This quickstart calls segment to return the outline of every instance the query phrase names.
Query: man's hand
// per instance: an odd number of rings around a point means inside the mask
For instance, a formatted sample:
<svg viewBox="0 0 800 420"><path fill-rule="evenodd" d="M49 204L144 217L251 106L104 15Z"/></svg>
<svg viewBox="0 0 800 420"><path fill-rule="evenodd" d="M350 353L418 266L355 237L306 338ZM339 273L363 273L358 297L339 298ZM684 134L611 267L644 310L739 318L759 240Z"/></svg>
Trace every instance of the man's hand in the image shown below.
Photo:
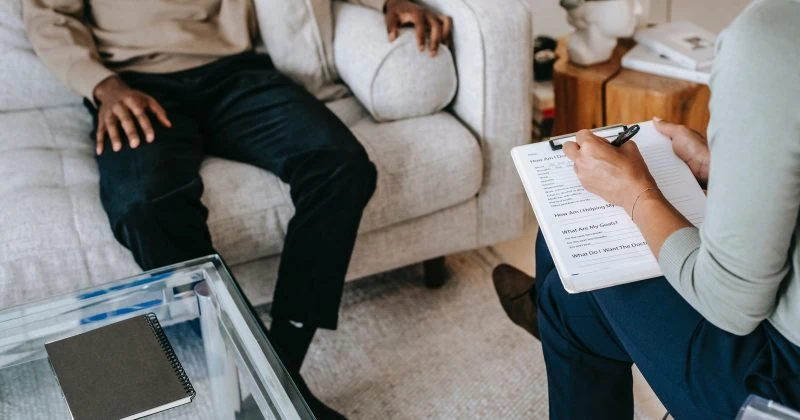
<svg viewBox="0 0 800 420"><path fill-rule="evenodd" d="M673 152L687 164L696 178L704 189L708 182L710 162L710 154L707 140L699 133L685 126L664 121L659 118L655 118L654 122L657 130L672 140Z"/></svg>
<svg viewBox="0 0 800 420"><path fill-rule="evenodd" d="M94 97L101 103L98 112L98 124L96 136L96 155L102 155L104 148L104 138L106 133L109 135L113 151L118 153L123 147L119 129L122 128L128 140L129 146L133 149L137 148L141 143L137 129L137 123L145 136L147 143L152 143L155 139L155 133L147 112L149 111L156 116L160 123L166 127L171 127L171 123L167 117L166 112L154 98L139 91L130 88L117 76L112 76L102 81L94 90Z"/></svg>
<svg viewBox="0 0 800 420"><path fill-rule="evenodd" d="M430 54L432 58L437 55L440 44L449 44L452 30L452 19L448 16L435 14L407 0L388 0L385 9L385 19L390 42L394 42L398 36L399 27L409 25L416 27L417 42L420 52L424 51L426 46L426 39L429 38Z"/></svg>

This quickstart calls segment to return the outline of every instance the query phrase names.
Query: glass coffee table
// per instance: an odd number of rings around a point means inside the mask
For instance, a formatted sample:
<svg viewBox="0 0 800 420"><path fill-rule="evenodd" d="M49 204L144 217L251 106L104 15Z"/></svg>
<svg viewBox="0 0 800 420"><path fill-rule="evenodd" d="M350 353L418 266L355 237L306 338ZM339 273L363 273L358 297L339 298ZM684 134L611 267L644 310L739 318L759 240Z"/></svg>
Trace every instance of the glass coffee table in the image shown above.
<svg viewBox="0 0 800 420"><path fill-rule="evenodd" d="M212 256L149 272L101 286L0 311L0 420L70 419L69 411L48 361L44 347L45 343L149 312L156 314L197 393L193 401L189 404L153 415L152 419L211 419L215 420L276 419L314 419L269 342L232 276L219 257Z"/></svg>

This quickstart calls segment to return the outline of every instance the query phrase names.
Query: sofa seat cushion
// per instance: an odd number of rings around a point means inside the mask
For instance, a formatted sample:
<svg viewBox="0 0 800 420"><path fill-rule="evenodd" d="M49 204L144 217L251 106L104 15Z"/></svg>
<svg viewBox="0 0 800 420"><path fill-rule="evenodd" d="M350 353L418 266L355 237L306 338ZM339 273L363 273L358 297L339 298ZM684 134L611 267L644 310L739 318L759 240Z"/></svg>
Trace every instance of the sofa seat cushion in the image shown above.
<svg viewBox="0 0 800 420"><path fill-rule="evenodd" d="M114 240L99 198L98 173L89 136L90 116L80 105L0 114L0 241L0 308L101 283L139 271L129 252ZM344 99L329 105L352 128L378 168L379 178L377 189L363 219L361 230L366 232L441 210L472 198L480 188L482 176L482 159L477 141L452 115L444 113L418 119L377 125L353 99ZM272 174L247 165L209 157L200 170L206 186L203 201L210 209L209 224L216 247L231 265L277 254L281 251L286 227L293 213L288 187Z"/></svg>
<svg viewBox="0 0 800 420"><path fill-rule="evenodd" d="M364 233L435 212L473 198L480 189L483 173L480 149L477 141L467 129L450 114L444 113L414 119L378 124L372 120L355 99L347 98L329 104L330 108L348 125L365 148L378 169L378 181L376 191L365 212L359 231ZM209 224L216 247L231 264L280 253L287 225L294 212L289 193L289 187L272 174L251 166L216 158L210 158L205 161L201 170L205 185L204 202L209 209Z"/></svg>

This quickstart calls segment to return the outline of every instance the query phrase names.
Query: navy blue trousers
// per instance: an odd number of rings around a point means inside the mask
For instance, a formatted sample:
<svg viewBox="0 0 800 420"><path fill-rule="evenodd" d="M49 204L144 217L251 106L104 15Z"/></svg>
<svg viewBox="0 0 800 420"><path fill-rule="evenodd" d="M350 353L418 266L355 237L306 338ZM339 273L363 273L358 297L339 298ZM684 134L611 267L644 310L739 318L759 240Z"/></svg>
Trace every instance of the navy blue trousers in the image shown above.
<svg viewBox="0 0 800 420"><path fill-rule="evenodd" d="M767 322L763 322L754 332L746 336L737 336L726 332L709 323L682 298L663 277L581 294L568 294L564 289L541 233L536 243L537 287L531 294L539 306L539 325L548 378L550 415L552 419L629 419L633 418L632 363L636 364L660 399L676 419L733 419L748 395L752 393L800 410L800 347L793 345Z"/></svg>
<svg viewBox="0 0 800 420"><path fill-rule="evenodd" d="M164 128L151 116L156 135L155 142L132 149L125 145L121 151L113 153L107 137L105 151L98 159L101 198L116 239L132 252L134 258L143 269L152 269L215 253L207 225L208 211L201 201L204 186L198 170L206 156L216 156L253 165L273 173L291 186L291 197L296 210L286 232L272 308L272 317L297 321L324 328L336 328L344 281L363 211L375 188L377 173L366 152L346 126L323 104L276 70L268 56L249 53L222 59L202 67L170 74L122 73L122 77L127 84L154 97L166 109L173 128ZM97 110L88 106L93 115L97 126ZM235 183L227 187L235 190L239 186Z"/></svg>

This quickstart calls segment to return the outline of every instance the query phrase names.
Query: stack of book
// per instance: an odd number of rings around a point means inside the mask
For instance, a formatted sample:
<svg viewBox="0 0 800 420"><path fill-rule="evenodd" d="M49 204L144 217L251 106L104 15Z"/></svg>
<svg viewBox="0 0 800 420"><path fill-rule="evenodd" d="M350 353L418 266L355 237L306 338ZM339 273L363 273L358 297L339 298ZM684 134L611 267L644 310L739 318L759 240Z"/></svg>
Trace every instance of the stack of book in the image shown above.
<svg viewBox="0 0 800 420"><path fill-rule="evenodd" d="M709 84L715 52L716 35L695 24L685 21L679 21L655 26L637 31L634 38L638 44L623 57L621 66L632 70L704 84Z"/></svg>
<svg viewBox="0 0 800 420"><path fill-rule="evenodd" d="M531 95L533 107L532 134L532 140L535 142L551 136L555 113L554 89L552 81L534 81L531 87Z"/></svg>

